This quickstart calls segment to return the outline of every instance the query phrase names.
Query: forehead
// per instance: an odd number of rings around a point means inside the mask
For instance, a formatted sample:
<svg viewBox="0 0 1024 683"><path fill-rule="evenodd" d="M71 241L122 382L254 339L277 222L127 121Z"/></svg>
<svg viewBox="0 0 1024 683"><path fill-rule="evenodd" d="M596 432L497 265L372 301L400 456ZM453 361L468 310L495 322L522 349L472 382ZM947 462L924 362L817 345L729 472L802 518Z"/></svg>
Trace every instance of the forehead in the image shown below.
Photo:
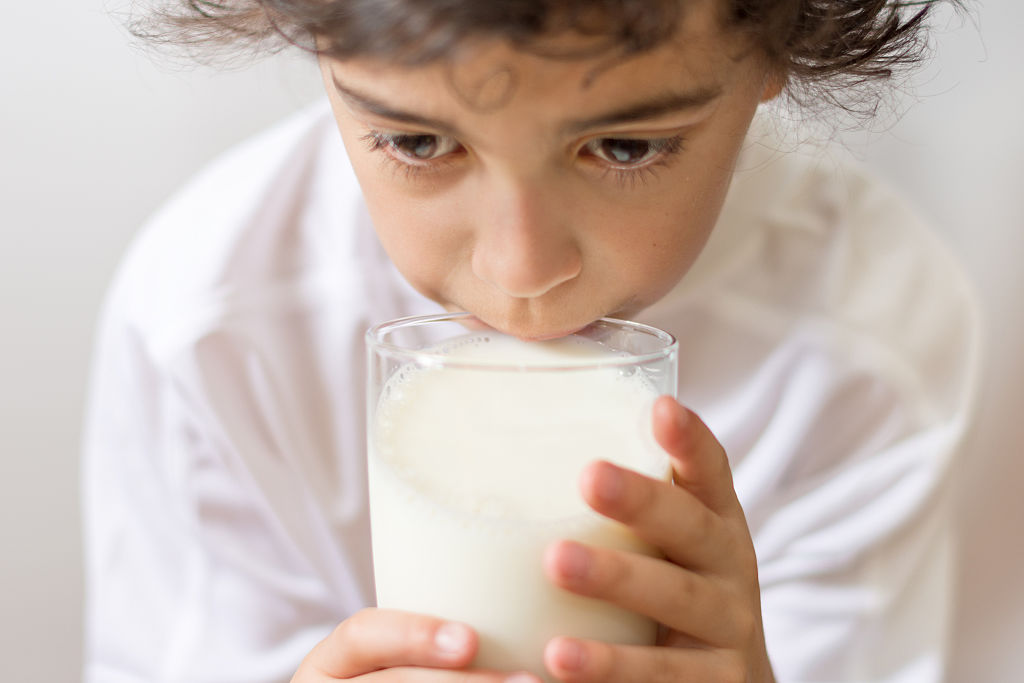
<svg viewBox="0 0 1024 683"><path fill-rule="evenodd" d="M602 40L573 34L563 34L541 38L524 49L517 49L505 41L481 39L467 41L448 56L420 66L406 66L385 59L356 57L333 62L334 70L345 77L387 86L419 82L426 86L450 85L472 98L485 100L495 98L497 91L508 90L502 85L513 81L522 89L587 91L617 81L659 81L667 84L690 83L706 75L713 78L745 56L744 44L736 32L727 29L721 17L720 0L696 0L684 3L686 8L672 37L650 50L632 55L612 50L591 52L591 48Z"/></svg>
<svg viewBox="0 0 1024 683"><path fill-rule="evenodd" d="M698 0L687 9L671 38L651 50L628 56L609 51L587 54L588 39L573 34L548 37L524 51L498 40L480 40L462 45L458 51L445 59L419 66L406 66L378 59L362 58L325 62L337 80L352 89L425 116L447 119L485 114L553 118L608 109L620 104L675 92L726 91L750 64L751 52L736 32L726 29L719 17L717 0Z"/></svg>

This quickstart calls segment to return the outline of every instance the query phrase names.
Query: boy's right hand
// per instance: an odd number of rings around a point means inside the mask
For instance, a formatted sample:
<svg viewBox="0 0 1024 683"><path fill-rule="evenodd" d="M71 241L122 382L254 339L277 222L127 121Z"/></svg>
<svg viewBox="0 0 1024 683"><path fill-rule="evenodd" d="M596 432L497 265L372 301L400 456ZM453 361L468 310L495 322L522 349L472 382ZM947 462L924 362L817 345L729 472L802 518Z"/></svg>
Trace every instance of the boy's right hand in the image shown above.
<svg viewBox="0 0 1024 683"><path fill-rule="evenodd" d="M290 683L316 683L364 677L369 681L425 681L472 683L540 683L537 678L528 674L510 674L466 668L476 654L478 643L477 634L466 625L432 617L389 610L363 609L341 623L305 657Z"/></svg>

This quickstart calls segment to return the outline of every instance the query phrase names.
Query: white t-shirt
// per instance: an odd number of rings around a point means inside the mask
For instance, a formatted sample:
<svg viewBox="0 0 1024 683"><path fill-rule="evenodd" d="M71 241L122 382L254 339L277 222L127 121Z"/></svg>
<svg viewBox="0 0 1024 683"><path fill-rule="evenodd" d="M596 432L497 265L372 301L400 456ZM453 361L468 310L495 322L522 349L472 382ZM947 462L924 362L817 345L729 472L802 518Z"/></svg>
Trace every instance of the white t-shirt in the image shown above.
<svg viewBox="0 0 1024 683"><path fill-rule="evenodd" d="M234 150L208 168L161 210L133 244L115 280L102 318L89 405L83 469L87 584L86 682L259 683L288 680L305 654L342 619L373 601L364 465L364 330L385 319L440 310L405 283L380 247L329 110L320 104ZM771 137L750 134L718 227L696 266L673 292L639 317L680 338L680 399L703 417L730 453L736 486L757 550L768 650L779 681L936 681L942 677L950 601L951 541L946 508L949 463L970 416L979 342L976 306L960 270L902 203L847 164L772 150Z"/></svg>

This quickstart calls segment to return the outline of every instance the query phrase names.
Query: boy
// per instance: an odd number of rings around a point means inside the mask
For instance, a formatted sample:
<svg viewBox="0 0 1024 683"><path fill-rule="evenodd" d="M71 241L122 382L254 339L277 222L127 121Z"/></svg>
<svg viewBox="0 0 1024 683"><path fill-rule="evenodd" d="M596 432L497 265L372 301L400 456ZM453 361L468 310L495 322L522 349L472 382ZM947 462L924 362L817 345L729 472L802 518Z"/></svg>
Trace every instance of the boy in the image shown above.
<svg viewBox="0 0 1024 683"><path fill-rule="evenodd" d="M626 524L665 555L657 560L562 543L550 547L542 562L550 580L567 590L618 604L662 623L658 647L632 648L556 637L545 648L546 674L563 681L740 680L933 680L940 677L948 563L942 490L949 459L968 413L976 334L971 296L958 272L904 208L850 168L841 182L800 156L773 159L771 137L750 127L759 106L803 78L876 75L909 56L918 16L907 18L880 3L658 2L278 2L200 3L178 25L259 38L279 32L316 50L331 110L313 109L226 157L194 182L154 220L127 256L105 314L91 406L85 473L90 586L88 680L258 681L395 680L537 680L534 673L481 671L471 667L477 636L468 626L372 608L363 463L363 330L375 321L444 308L469 311L498 330L529 340L564 336L603 316L637 318L668 330L681 339L680 402L664 397L654 407L655 434L673 461L674 482L658 482L596 462L581 477L581 494L596 511Z"/></svg>

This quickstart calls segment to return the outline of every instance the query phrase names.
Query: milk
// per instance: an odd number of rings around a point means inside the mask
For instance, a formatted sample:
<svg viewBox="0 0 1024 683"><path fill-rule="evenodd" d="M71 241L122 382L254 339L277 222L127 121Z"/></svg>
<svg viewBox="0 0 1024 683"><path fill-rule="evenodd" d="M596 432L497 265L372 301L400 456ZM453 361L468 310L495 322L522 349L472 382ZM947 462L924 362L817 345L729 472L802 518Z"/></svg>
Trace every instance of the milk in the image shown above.
<svg viewBox="0 0 1024 683"><path fill-rule="evenodd" d="M629 644L652 644L657 631L654 622L599 601L574 595L549 583L542 570L542 555L546 545L559 538L647 554L655 552L619 524L592 512L578 492L578 476L586 464L601 458L662 479L669 474L668 460L651 433L651 407L657 391L633 368L592 367L596 361L607 360L611 352L595 342L575 338L527 343L492 333L469 334L439 349L444 359L473 367L423 367L400 370L387 382L370 423L369 475L374 563L378 605L466 622L478 631L481 645L474 666L507 670L529 670L543 677L542 650L552 636L565 635Z"/></svg>

